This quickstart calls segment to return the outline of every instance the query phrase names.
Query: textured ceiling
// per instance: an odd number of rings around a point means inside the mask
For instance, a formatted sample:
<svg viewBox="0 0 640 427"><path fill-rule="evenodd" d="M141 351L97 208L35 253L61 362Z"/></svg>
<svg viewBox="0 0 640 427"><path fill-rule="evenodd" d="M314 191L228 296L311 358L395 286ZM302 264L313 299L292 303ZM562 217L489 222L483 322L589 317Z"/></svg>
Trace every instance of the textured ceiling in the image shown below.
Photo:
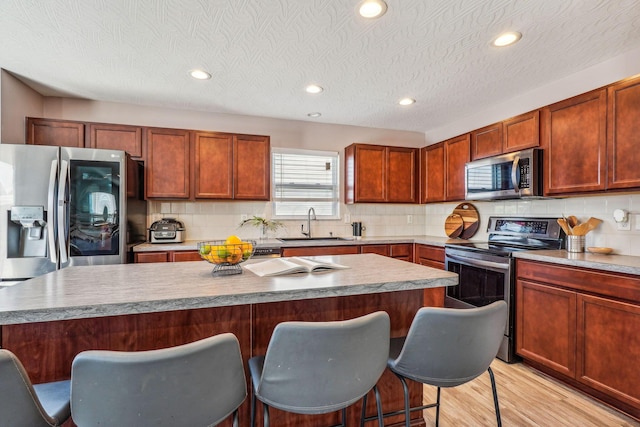
<svg viewBox="0 0 640 427"><path fill-rule="evenodd" d="M381 128L418 131L427 131L561 78L640 46L640 2L629 0L387 0L388 12L379 20L367 20L355 15L355 0L0 0L0 67L26 81L44 95L69 96L88 99ZM492 38L506 29L523 32L523 39L515 46L499 49L489 46ZM210 81L197 81L188 76L189 69L204 68L214 76ZM303 87L314 82L326 88L319 96L306 94ZM399 107L396 102L407 95L418 101L411 107ZM307 117L309 112L322 112L318 120Z"/></svg>

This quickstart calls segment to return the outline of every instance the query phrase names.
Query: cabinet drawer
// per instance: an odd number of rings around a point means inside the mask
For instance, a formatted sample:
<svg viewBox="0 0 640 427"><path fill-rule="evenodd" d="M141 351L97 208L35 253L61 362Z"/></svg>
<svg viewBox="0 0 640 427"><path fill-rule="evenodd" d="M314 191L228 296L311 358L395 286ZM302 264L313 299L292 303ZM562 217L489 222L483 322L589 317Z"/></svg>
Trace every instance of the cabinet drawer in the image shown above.
<svg viewBox="0 0 640 427"><path fill-rule="evenodd" d="M518 277L568 288L631 301L640 302L640 278L630 275L556 265L532 261L518 260L516 271Z"/></svg>
<svg viewBox="0 0 640 427"><path fill-rule="evenodd" d="M442 263L444 264L445 260L445 253L443 248L439 247L424 245L416 245L416 254L417 258L430 260Z"/></svg>
<svg viewBox="0 0 640 427"><path fill-rule="evenodd" d="M172 252L171 261L175 262L196 261L201 261L202 259L198 251L175 251L177 252Z"/></svg>
<svg viewBox="0 0 640 427"><path fill-rule="evenodd" d="M134 254L134 263L146 263L165 262L169 262L169 252L139 252Z"/></svg>
<svg viewBox="0 0 640 427"><path fill-rule="evenodd" d="M384 244L382 245L363 245L362 248L361 253L373 253L385 256L390 256L390 252L389 245Z"/></svg>
<svg viewBox="0 0 640 427"><path fill-rule="evenodd" d="M325 247L310 247L288 248L282 248L282 256L304 256L327 255L357 254L360 252L360 246L329 246Z"/></svg>

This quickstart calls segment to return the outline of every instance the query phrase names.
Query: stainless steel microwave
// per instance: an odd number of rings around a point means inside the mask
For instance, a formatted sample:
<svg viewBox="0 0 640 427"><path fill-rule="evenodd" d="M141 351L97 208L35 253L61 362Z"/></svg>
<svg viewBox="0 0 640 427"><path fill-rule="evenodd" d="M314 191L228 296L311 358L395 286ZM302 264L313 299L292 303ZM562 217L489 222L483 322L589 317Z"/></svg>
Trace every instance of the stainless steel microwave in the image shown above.
<svg viewBox="0 0 640 427"><path fill-rule="evenodd" d="M491 157L470 162L465 165L465 200L488 200L515 199L529 197L542 197L543 193L542 178L542 149L533 148L527 150L519 151Z"/></svg>

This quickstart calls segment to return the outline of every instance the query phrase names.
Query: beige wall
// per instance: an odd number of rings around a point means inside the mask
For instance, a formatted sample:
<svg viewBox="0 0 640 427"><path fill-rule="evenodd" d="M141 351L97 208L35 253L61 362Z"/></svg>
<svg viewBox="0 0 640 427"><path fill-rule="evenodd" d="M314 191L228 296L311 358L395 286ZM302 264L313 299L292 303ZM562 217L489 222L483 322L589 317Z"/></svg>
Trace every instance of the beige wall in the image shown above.
<svg viewBox="0 0 640 427"><path fill-rule="evenodd" d="M307 121L299 121L226 114L219 114L196 111L144 106L63 98L46 98L44 111L47 118L51 118L164 127L206 130L263 135L270 135L272 146L280 147L341 151L346 146L355 142L414 147L425 146L424 133L399 131L351 126L324 124Z"/></svg>
<svg viewBox="0 0 640 427"><path fill-rule="evenodd" d="M465 133L554 103L592 90L640 73L640 47L578 72L529 91L520 94L499 104L486 106L476 113L467 117L457 117L437 128L427 130L425 137L428 144L436 143Z"/></svg>
<svg viewBox="0 0 640 427"><path fill-rule="evenodd" d="M500 105L487 108L473 117L462 118L426 134L356 127L203 112L62 98L44 98L3 70L0 76L0 109L2 142L20 143L24 141L24 116L38 116L63 119L235 132L270 135L273 146L342 151L345 146L355 142L418 147L445 139L547 104L605 85L640 72L640 49L622 56L513 99ZM480 213L481 227L474 240L486 240L486 219L491 215L545 216L576 215L582 220L594 215L605 222L587 237L587 246L611 246L620 254L640 255L640 208L640 193L544 200L488 202L475 203ZM188 239L201 240L223 238L233 233L248 237L259 237L256 230L237 228L241 215L257 215L270 216L270 204L262 202L150 202L148 223L168 215L185 221ZM362 221L367 228L364 234L370 236L423 235L444 236L444 221L458 203L442 203L426 205L396 205L374 204L341 205L341 212L353 221ZM312 230L315 235L350 236L351 226L343 221L313 221ZM612 217L613 209L626 209L632 213L632 231L618 231ZM287 221L286 228L278 233L282 236L298 236L302 221Z"/></svg>
<svg viewBox="0 0 640 427"><path fill-rule="evenodd" d="M25 117L42 117L44 113L44 97L20 81L5 70L0 69L0 142L7 143L24 143L25 139Z"/></svg>

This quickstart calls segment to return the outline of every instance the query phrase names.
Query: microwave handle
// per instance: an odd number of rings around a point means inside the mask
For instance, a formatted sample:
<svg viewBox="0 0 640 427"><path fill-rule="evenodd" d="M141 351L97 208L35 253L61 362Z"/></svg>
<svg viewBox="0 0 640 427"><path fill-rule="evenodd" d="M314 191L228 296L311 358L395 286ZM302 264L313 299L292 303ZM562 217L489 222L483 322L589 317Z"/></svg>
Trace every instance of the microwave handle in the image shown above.
<svg viewBox="0 0 640 427"><path fill-rule="evenodd" d="M520 157L516 155L513 160L511 174L511 178L515 193L519 193L520 192L518 175L517 173L519 169L519 167Z"/></svg>

